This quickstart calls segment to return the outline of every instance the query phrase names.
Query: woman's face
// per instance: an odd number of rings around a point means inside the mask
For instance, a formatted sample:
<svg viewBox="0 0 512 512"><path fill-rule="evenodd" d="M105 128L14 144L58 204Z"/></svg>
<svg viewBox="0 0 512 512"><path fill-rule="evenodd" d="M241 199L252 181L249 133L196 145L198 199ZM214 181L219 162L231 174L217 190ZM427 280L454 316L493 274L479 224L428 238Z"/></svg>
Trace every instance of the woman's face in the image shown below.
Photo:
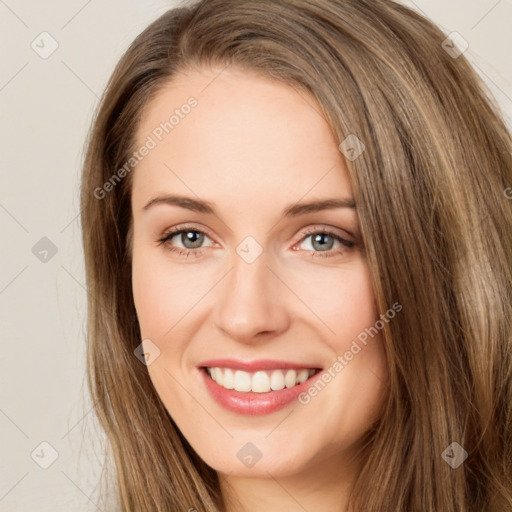
<svg viewBox="0 0 512 512"><path fill-rule="evenodd" d="M352 189L342 155L314 97L285 85L241 72L217 70L183 74L150 100L136 135L140 161L133 173L133 294L152 383L176 424L200 457L217 471L243 476L287 476L321 464L339 468L377 417L385 397L387 372L383 342L367 265L362 253L357 214L352 204Z"/></svg>

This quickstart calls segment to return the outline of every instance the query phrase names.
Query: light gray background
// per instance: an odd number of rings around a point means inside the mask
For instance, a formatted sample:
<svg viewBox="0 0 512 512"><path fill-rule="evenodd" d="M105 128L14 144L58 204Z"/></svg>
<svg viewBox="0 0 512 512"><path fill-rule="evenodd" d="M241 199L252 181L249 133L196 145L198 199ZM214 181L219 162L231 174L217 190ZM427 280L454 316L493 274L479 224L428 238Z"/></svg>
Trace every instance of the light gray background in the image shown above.
<svg viewBox="0 0 512 512"><path fill-rule="evenodd" d="M0 122L1 152L0 222L2 243L0 274L0 293L2 354L0 358L0 511L37 511L98 510L97 483L102 464L101 448L104 438L98 430L85 384L85 351L84 334L86 297L78 215L79 174L84 140L98 99L117 60L133 39L146 25L178 2L154 0L139 3L134 0L44 1L0 0L0 46L2 50L0 73ZM416 0L403 2L434 20L447 34L456 30L469 44L466 55L484 78L503 109L508 125L512 128L512 0ZM57 253L43 262L31 250L45 236L57 247ZM50 40L38 35L46 30L58 43L58 49L45 60L30 45L49 50ZM41 442L49 442L59 455L47 470L38 464L51 462L51 450Z"/></svg>

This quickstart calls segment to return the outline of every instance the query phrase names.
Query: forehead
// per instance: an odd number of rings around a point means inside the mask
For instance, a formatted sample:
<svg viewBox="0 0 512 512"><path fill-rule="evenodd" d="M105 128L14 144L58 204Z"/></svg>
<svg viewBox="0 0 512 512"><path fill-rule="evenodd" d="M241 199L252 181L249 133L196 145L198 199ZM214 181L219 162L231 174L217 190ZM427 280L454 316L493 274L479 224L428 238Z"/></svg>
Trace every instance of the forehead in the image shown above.
<svg viewBox="0 0 512 512"><path fill-rule="evenodd" d="M136 150L145 144L152 147L134 169L132 199L135 206L156 193L167 192L192 193L212 200L238 197L241 205L252 206L263 198L268 202L276 200L280 203L296 200L310 192L315 197L326 195L351 196L351 189L343 158L328 124L321 113L321 108L312 95L289 85L238 70L220 69L193 71L178 76L161 88L145 108L136 136Z"/></svg>

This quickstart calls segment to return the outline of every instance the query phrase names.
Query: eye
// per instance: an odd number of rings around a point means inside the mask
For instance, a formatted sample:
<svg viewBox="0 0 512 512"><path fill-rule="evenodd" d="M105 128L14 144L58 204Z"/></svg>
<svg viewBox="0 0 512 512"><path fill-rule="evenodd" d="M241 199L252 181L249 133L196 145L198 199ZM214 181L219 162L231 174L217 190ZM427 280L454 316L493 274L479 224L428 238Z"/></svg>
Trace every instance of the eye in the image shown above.
<svg viewBox="0 0 512 512"><path fill-rule="evenodd" d="M191 255L198 256L202 255L203 244L206 239L211 240L204 231L195 228L180 227L178 226L166 232L158 241L158 242L162 244L169 250L183 256L187 256Z"/></svg>
<svg viewBox="0 0 512 512"><path fill-rule="evenodd" d="M330 257L343 254L349 250L354 248L355 242L344 238L331 230L314 228L308 231L298 244L294 248L298 246L301 250L311 251L311 257Z"/></svg>
<svg viewBox="0 0 512 512"><path fill-rule="evenodd" d="M304 250L311 253L311 257L331 257L343 254L357 246L355 242L344 238L334 231L327 229L320 229L317 227L308 230L299 243L295 244L292 250ZM192 256L197 257L202 255L204 248L213 246L215 244L207 234L203 230L191 227L177 226L167 231L157 242L165 246L167 250L177 253L180 256ZM207 247L203 245L207 239L211 242Z"/></svg>

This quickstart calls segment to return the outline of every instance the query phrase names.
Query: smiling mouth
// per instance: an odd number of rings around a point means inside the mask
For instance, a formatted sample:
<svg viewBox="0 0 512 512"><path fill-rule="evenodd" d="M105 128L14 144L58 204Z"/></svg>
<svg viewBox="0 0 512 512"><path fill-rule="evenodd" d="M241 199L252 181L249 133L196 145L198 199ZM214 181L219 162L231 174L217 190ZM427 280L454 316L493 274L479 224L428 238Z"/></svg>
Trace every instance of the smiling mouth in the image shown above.
<svg viewBox="0 0 512 512"><path fill-rule="evenodd" d="M260 370L253 372L248 372L241 370L235 370L230 368L212 367L202 367L202 370L206 372L216 383L225 389L242 392L265 393L281 390L285 388L292 388L303 383L322 370L318 368Z"/></svg>

